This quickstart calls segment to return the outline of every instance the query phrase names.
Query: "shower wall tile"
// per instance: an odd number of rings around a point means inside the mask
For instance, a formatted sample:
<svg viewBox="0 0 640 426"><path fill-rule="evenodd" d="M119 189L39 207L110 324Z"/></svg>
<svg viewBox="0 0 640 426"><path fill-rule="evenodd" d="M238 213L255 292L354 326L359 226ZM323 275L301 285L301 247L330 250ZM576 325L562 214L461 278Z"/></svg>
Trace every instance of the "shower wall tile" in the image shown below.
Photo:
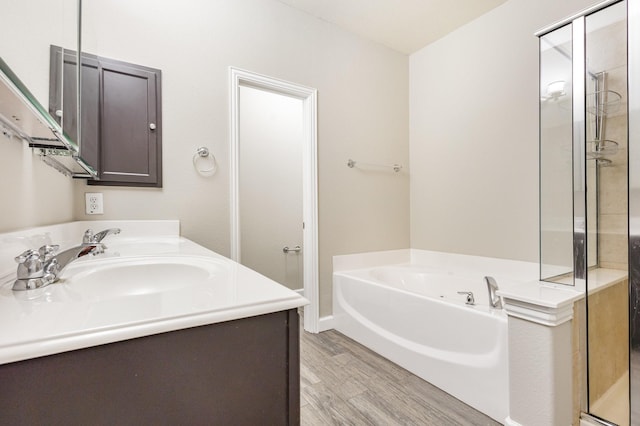
<svg viewBox="0 0 640 426"><path fill-rule="evenodd" d="M621 96L619 97L612 93L608 95L608 106L606 107L608 120L617 117L623 117L626 121L627 107L626 101L627 85L627 68L625 63L617 67L605 70L607 73L607 82L606 86L607 90L614 91ZM621 101L616 102L617 98Z"/></svg>
<svg viewBox="0 0 640 426"><path fill-rule="evenodd" d="M604 214L600 216L599 229L599 258L601 267L608 267L616 269L627 269L628 250L627 229L627 216L624 214Z"/></svg>
<svg viewBox="0 0 640 426"><path fill-rule="evenodd" d="M589 355L589 396L591 405L598 400L616 381L628 371L629 354L628 345L621 343L628 341L628 281L624 280L618 284L608 287L589 295L588 304L588 313L589 335L588 339Z"/></svg>
<svg viewBox="0 0 640 426"><path fill-rule="evenodd" d="M619 150L624 150L628 147L627 138L627 116L625 115L607 116L604 138L607 139L612 140L618 143ZM626 164L626 157L624 157L622 162L616 164Z"/></svg>
<svg viewBox="0 0 640 426"><path fill-rule="evenodd" d="M599 206L599 210L601 215L600 222L603 220L602 216L607 215L626 215L628 209L627 172L627 167L600 167L599 171L600 175ZM626 149L623 155L626 155Z"/></svg>
<svg viewBox="0 0 640 426"><path fill-rule="evenodd" d="M625 64L627 55L626 49L627 45L626 40L626 22L622 21L612 25L608 25L598 30L590 31L587 36L587 53L588 59L587 68L594 73L619 67ZM586 27L589 28L589 22Z"/></svg>
<svg viewBox="0 0 640 426"><path fill-rule="evenodd" d="M623 98L619 105L611 107L606 118L603 138L614 141L618 143L618 153L606 157L614 163L608 167L598 167L598 208L599 212L598 225L599 229L598 244L598 252L599 266L604 268L628 270L628 243L627 239L628 223L627 215L628 209L628 157L627 144L628 134L627 130L628 124L626 112L626 98ZM607 89L626 94L626 67L613 67L609 63L607 82Z"/></svg>

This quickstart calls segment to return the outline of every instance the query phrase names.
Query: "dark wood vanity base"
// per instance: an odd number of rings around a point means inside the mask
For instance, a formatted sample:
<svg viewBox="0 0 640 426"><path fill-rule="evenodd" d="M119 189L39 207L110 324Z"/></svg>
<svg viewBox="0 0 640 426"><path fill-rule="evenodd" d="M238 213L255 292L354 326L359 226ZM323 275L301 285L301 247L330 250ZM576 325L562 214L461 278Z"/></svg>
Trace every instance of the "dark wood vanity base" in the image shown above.
<svg viewBox="0 0 640 426"><path fill-rule="evenodd" d="M47 424L58 425L298 425L300 420L299 355L299 322L297 309L285 311L160 334L32 359L0 365L0 424L23 425Z"/></svg>

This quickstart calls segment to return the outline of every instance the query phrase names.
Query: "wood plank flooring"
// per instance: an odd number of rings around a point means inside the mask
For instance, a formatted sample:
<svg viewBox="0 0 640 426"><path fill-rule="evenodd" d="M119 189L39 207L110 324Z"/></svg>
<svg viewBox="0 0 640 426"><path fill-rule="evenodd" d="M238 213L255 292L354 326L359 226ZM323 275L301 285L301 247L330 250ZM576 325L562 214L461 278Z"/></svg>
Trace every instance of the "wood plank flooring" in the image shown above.
<svg viewBox="0 0 640 426"><path fill-rule="evenodd" d="M327 425L439 425L464 425L475 426L500 424L425 381L336 331L332 330L317 334L301 332L301 422L302 426Z"/></svg>

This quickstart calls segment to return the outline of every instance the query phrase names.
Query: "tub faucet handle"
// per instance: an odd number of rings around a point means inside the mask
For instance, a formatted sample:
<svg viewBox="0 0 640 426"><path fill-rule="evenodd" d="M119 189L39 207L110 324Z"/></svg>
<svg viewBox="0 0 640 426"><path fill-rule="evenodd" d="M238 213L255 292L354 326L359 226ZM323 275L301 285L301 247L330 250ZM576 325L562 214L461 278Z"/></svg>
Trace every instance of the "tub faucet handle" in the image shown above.
<svg viewBox="0 0 640 426"><path fill-rule="evenodd" d="M474 297L473 292L469 291L458 291L457 293L462 295L466 295L466 299L465 304L470 305L475 305L475 301Z"/></svg>

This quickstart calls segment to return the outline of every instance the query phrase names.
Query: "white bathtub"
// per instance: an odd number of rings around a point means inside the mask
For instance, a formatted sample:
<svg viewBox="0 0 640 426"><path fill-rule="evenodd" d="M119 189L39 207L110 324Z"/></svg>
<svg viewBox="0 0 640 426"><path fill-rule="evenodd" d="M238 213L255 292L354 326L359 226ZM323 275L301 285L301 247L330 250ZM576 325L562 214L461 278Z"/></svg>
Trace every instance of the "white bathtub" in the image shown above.
<svg viewBox="0 0 640 426"><path fill-rule="evenodd" d="M459 272L450 267L458 262L448 260L443 267L436 266L441 262L433 262L429 267L412 264L370 267L352 270L336 270L334 261L334 295L333 308L335 329L359 342L496 420L502 423L508 417L509 395L507 345L507 317L503 310L489 307L487 288L483 274L464 267ZM474 292L475 306L465 304L465 296L459 292Z"/></svg>

